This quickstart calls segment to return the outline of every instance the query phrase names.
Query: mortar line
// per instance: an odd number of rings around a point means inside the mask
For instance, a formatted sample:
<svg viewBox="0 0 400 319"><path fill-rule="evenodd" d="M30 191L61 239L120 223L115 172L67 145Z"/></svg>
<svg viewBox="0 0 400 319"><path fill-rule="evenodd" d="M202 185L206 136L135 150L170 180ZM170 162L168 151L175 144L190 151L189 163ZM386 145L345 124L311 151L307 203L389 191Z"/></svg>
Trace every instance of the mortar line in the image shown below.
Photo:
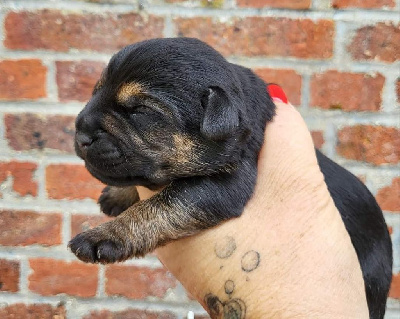
<svg viewBox="0 0 400 319"><path fill-rule="evenodd" d="M172 37L174 37L175 34L174 25L172 21L172 16L170 15L168 15L165 17L164 24L163 36L167 38Z"/></svg>
<svg viewBox="0 0 400 319"><path fill-rule="evenodd" d="M114 5L84 3L76 2L72 3L65 1L55 2L44 2L36 3L32 2L16 3L11 0L3 0L5 9L17 11L30 10L53 9L69 11L80 10L90 13L100 14L109 13L116 13L135 12L142 14L169 15L167 14L178 15L182 17L207 16L218 18L231 18L235 17L242 18L255 16L264 17L289 18L297 19L301 18L305 18L313 20L328 19L337 19L351 21L363 22L394 21L398 20L397 12L393 10L383 10L377 9L363 10L357 9L335 10L294 10L282 8L241 8L221 9L164 5L159 5L143 4L143 10L132 10L132 4L112 4Z"/></svg>
<svg viewBox="0 0 400 319"><path fill-rule="evenodd" d="M340 70L348 69L353 71L366 72L372 70L383 72L396 72L396 67L400 68L400 62L398 61L391 63L376 61L361 60L357 61L351 61L351 64L347 63L346 65L334 59L305 59L289 56L285 57L265 56L254 57L240 56L225 56L229 61L251 67L274 66L289 67L299 70L314 67L325 69L330 68L336 68ZM96 52L87 52L81 51L66 53L60 53L40 50L38 51L24 51L2 52L1 57L5 59L26 58L35 58L50 62L51 61L78 61L85 60L97 62L108 62L111 54L104 55ZM79 104L80 102L71 101L59 103L64 106L67 105ZM51 104L55 100L41 99L36 102ZM19 104L30 103L26 101L13 103ZM167 33L173 35L174 30L168 30ZM345 25L341 23L340 25Z"/></svg>
<svg viewBox="0 0 400 319"><path fill-rule="evenodd" d="M54 60L51 60L47 58L42 58L43 63L46 65L47 69L46 86L47 96L47 100L51 101L58 102L58 89L56 72L56 64Z"/></svg>
<svg viewBox="0 0 400 319"><path fill-rule="evenodd" d="M301 97L301 100L302 112L306 112L310 107L310 102L311 86L310 88L311 76L308 74L304 74L302 77Z"/></svg>
<svg viewBox="0 0 400 319"><path fill-rule="evenodd" d="M20 259L20 280L19 287L20 293L24 294L28 294L29 292L29 285L28 281L29 275L31 271L29 265L29 261L27 257L25 255L24 257Z"/></svg>
<svg viewBox="0 0 400 319"><path fill-rule="evenodd" d="M99 265L98 276L98 285L96 295L96 297L101 298L106 298L108 297L105 292L105 284L106 286L105 279L106 281L105 272L105 265Z"/></svg>
<svg viewBox="0 0 400 319"><path fill-rule="evenodd" d="M38 165L35 174L36 180L38 184L38 189L37 198L40 202L41 199L42 201L46 199L47 198L46 183L46 177L45 166L41 159L39 158L38 157L38 161L36 164ZM20 158L19 156L16 157Z"/></svg>

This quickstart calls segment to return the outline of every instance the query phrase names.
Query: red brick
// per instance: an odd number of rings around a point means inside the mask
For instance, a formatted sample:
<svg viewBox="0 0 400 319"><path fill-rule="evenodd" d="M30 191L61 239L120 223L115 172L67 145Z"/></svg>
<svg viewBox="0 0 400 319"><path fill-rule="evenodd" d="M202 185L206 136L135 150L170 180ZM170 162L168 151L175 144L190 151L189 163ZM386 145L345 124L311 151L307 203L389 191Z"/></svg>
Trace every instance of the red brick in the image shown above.
<svg viewBox="0 0 400 319"><path fill-rule="evenodd" d="M338 141L337 150L340 155L348 159L362 161L377 165L384 164L397 164L400 160L400 130L396 128L390 127L363 125L358 125L351 127L345 127L338 132Z"/></svg>
<svg viewBox="0 0 400 319"><path fill-rule="evenodd" d="M400 273L396 274L393 274L391 286L389 293L389 297L400 300Z"/></svg>
<svg viewBox="0 0 400 319"><path fill-rule="evenodd" d="M380 8L387 7L392 8L396 5L394 0L333 0L332 3L332 7L337 9L348 8L366 8L364 9Z"/></svg>
<svg viewBox="0 0 400 319"><path fill-rule="evenodd" d="M116 312L112 312L108 310L97 311L93 311L89 314L83 317L83 319L173 319L178 318L171 313L167 312L152 312L144 310L129 309L125 310Z"/></svg>
<svg viewBox="0 0 400 319"><path fill-rule="evenodd" d="M27 59L25 60L6 60L0 61L0 99L8 100L31 99L36 99L46 97L46 78L47 70L40 60L34 59Z"/></svg>
<svg viewBox="0 0 400 319"><path fill-rule="evenodd" d="M306 9L310 8L311 0L283 0L279 1L273 0L237 0L237 5L240 7L252 7L256 8L269 7L276 8L297 9Z"/></svg>
<svg viewBox="0 0 400 319"><path fill-rule="evenodd" d="M29 276L29 289L34 292L45 296L63 294L63 293L80 297L94 297L97 291L98 275L98 265L86 264L77 261L69 262L44 258L39 258L37 259L30 259L29 262L32 272Z"/></svg>
<svg viewBox="0 0 400 319"><path fill-rule="evenodd" d="M27 211L1 210L0 213L0 245L9 246L24 246L36 244L45 245L56 245L61 244L61 215L56 213L39 213Z"/></svg>
<svg viewBox="0 0 400 319"><path fill-rule="evenodd" d="M16 261L12 261L8 260L0 259L0 291L17 292L19 289L20 263Z"/></svg>
<svg viewBox="0 0 400 319"><path fill-rule="evenodd" d="M322 131L311 131L311 135L314 143L315 148L320 149L323 145L325 142L324 138L323 133Z"/></svg>
<svg viewBox="0 0 400 319"><path fill-rule="evenodd" d="M340 109L346 111L379 111L382 101L381 95L385 81L385 77L378 73L374 76L362 73L348 73L332 70L321 74L316 74L312 76L311 83L311 106L318 107L325 109Z"/></svg>
<svg viewBox="0 0 400 319"><path fill-rule="evenodd" d="M106 267L106 286L105 290L108 295L119 295L134 299L144 299L150 296L153 296L163 298L168 289L176 287L177 281L165 268L158 269L154 269L143 267L115 265L111 265Z"/></svg>
<svg viewBox="0 0 400 319"><path fill-rule="evenodd" d="M106 215L98 213L100 214L98 215L93 216L81 215L73 215L71 221L71 238L84 231L92 228L105 222L112 220L114 218L107 217Z"/></svg>
<svg viewBox="0 0 400 319"><path fill-rule="evenodd" d="M376 60L386 62L394 62L400 60L400 24L386 23L381 22L373 25L363 27L357 30L356 34L348 48L349 51L353 58L357 60Z"/></svg>
<svg viewBox="0 0 400 319"><path fill-rule="evenodd" d="M376 198L382 210L390 211L395 212L400 212L400 177L398 177L393 179L391 185L383 188L378 191Z"/></svg>
<svg viewBox="0 0 400 319"><path fill-rule="evenodd" d="M224 23L210 18L204 18L178 18L174 19L178 35L198 38L208 43L224 55L253 56L287 56L310 59L327 59L332 57L333 51L334 25L333 21L329 20L320 20L315 22L308 19L294 19L282 18L260 17L236 18Z"/></svg>
<svg viewBox="0 0 400 319"><path fill-rule="evenodd" d="M105 64L100 62L86 61L73 62L69 61L56 61L58 93L60 101L68 101L73 100L82 101L86 101L90 98L93 88L100 76Z"/></svg>
<svg viewBox="0 0 400 319"><path fill-rule="evenodd" d="M101 14L90 14L70 13L54 10L43 10L31 12L25 11L8 13L5 19L5 38L4 43L7 48L12 49L28 50L41 49L60 51L67 51L71 49L85 49L104 52L113 52L129 44L150 38L163 36L163 29L164 23L162 18L151 15L143 16L137 13L117 14L109 13L105 12Z"/></svg>
<svg viewBox="0 0 400 319"><path fill-rule="evenodd" d="M4 182L8 178L11 176L12 180L12 189L17 193L22 196L30 195L33 196L37 196L38 183L34 179L33 175L37 168L36 164L28 162L22 162L13 161L4 163L0 162L0 183ZM0 199L1 197L1 191L0 193Z"/></svg>
<svg viewBox="0 0 400 319"><path fill-rule="evenodd" d="M284 90L290 102L295 105L300 105L301 101L301 97L302 77L296 71L292 70L280 69L275 69L264 68L260 69L254 69L255 73L263 79L267 83L274 83L280 85Z"/></svg>
<svg viewBox="0 0 400 319"><path fill-rule="evenodd" d="M56 199L80 199L91 198L97 200L101 193L101 190L106 186L93 178L83 165L75 164L55 164L53 165L49 165L46 169L46 188L49 198Z"/></svg>
<svg viewBox="0 0 400 319"><path fill-rule="evenodd" d="M21 303L13 304L0 309L0 318L5 319L66 319L66 311L63 305L59 305L55 307L47 304L36 304L28 305Z"/></svg>
<svg viewBox="0 0 400 319"><path fill-rule="evenodd" d="M13 150L31 150L36 149L40 150L47 149L51 149L70 153L74 152L74 138L75 132L74 130L75 116L54 115L41 115L29 113L22 114L5 114L6 137L9 145Z"/></svg>

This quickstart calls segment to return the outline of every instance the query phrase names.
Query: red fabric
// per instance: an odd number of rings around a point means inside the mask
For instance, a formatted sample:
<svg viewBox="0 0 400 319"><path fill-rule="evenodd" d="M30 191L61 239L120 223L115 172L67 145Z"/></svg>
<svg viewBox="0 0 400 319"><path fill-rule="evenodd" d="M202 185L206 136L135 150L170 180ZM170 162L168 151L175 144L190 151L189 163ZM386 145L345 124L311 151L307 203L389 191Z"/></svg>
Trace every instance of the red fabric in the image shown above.
<svg viewBox="0 0 400 319"><path fill-rule="evenodd" d="M278 98L284 102L284 103L288 103L288 99L287 99L286 95L283 90L279 85L273 84L269 84L267 88L269 93L272 98Z"/></svg>

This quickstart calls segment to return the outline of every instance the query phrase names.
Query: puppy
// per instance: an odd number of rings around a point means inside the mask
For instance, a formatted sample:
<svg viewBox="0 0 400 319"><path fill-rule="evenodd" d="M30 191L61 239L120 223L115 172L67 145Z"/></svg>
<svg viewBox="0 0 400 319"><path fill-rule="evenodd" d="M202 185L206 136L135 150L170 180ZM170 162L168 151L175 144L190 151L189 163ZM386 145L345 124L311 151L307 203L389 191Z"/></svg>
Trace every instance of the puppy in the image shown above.
<svg viewBox="0 0 400 319"><path fill-rule="evenodd" d="M267 85L249 69L227 62L218 52L199 40L187 38L155 39L128 46L113 56L94 89L92 98L76 119L76 152L85 162L87 168L92 175L107 185L99 200L102 211L108 215L117 216L114 220L77 235L68 245L78 258L86 262L111 263L141 256L170 241L195 234L231 218L240 216L255 187L258 153L263 143L265 126L274 116L275 106L267 92ZM383 318L392 272L392 250L390 237L381 211L372 195L356 177L317 151L317 157L331 195L342 217L358 256L363 273L371 318ZM142 185L151 189L163 189L146 201L140 201L134 185Z"/></svg>

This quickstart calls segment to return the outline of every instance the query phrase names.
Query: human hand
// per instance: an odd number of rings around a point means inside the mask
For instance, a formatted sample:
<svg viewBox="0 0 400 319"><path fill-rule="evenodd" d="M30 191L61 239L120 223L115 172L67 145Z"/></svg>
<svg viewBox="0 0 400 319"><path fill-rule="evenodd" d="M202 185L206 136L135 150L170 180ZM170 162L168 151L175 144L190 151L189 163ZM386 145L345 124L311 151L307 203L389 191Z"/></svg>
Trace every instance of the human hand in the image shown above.
<svg viewBox="0 0 400 319"><path fill-rule="evenodd" d="M360 266L355 252L340 216L331 198L318 165L311 137L303 120L293 106L276 100L277 113L273 121L267 125L264 144L259 156L257 183L253 197L249 202L240 218L230 220L214 228L203 232L198 235L175 241L157 250L158 257L195 298L199 300L214 319L234 313L240 318L368 318L368 311ZM142 199L152 195L140 187L139 192Z"/></svg>

